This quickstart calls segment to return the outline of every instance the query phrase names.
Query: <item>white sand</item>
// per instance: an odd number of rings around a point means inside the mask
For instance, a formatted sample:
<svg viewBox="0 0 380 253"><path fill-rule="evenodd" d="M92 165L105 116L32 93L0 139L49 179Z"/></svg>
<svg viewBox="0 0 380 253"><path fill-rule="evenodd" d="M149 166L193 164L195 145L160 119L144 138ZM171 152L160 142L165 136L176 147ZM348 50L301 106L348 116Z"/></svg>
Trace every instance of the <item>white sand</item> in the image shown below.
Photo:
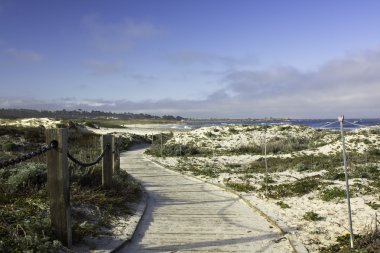
<svg viewBox="0 0 380 253"><path fill-rule="evenodd" d="M46 118L28 118L24 119L11 120L5 119L0 119L0 125L4 125L2 126L8 125L12 126L29 127L34 127L43 126L46 128L54 127L62 121L53 119Z"/></svg>
<svg viewBox="0 0 380 253"><path fill-rule="evenodd" d="M347 204L344 198L330 201L323 201L320 197L320 192L317 190L300 197L286 197L282 199L266 199L261 191L254 191L241 194L275 220L285 223L305 245L311 252L318 252L321 247L335 243L336 237L348 233L348 223ZM264 156L260 155L219 155L215 152L207 157L190 157L186 159L173 157L161 158L152 158L167 166L176 169L180 166L201 168L213 168L217 171L224 171L216 178L209 178L205 176L198 176L210 182L222 184L227 182L248 183L259 189L264 181L264 174L252 173L248 176L239 172L238 164L242 167ZM242 146L263 144L264 131L260 131L253 126L246 127L238 126L221 126L219 127L206 127L183 133L175 133L174 138L168 143L185 145L191 143L196 146L206 149L223 151ZM361 195L354 184L367 186L371 180L363 179L350 179L351 193L356 195L351 200L354 233L365 233L374 223L377 212L365 203L380 203L378 193L370 195ZM286 154L270 155L276 157L288 157L323 154L328 155L341 153L341 142L340 133L332 131L315 140L320 145L314 148ZM362 153L369 148L377 147L380 142L380 135L369 135L367 130L357 130L346 134L347 149ZM281 139L295 137L303 137L308 138L318 134L319 130L297 126L276 126L269 128L266 134L267 139ZM271 173L270 177L275 181L273 184L291 183L303 178L321 175L327 170L299 172L291 168L282 172ZM318 221L308 221L303 218L306 212L316 212L323 219ZM344 181L329 181L333 183L325 188L337 187L344 190ZM281 200L291 208L282 208L276 203ZM227 169L228 164L237 165L237 169Z"/></svg>
<svg viewBox="0 0 380 253"><path fill-rule="evenodd" d="M234 155L222 154L225 151L242 146L264 145L264 132L261 127L250 126L246 127L240 126L229 126L207 127L189 131L176 130L175 125L135 124L127 125L123 128L111 129L107 128L95 129L88 129L99 134L111 133L126 136L133 134L144 135L150 135L173 131L175 137L168 142L172 144L185 145L191 143L195 146L210 150L212 155L205 157L191 157L187 159L174 157L160 158L151 158L171 168L176 169L180 166L200 168L212 168L219 172L222 171L217 178L209 178L205 176L198 176L212 183L224 184L227 182L248 183L259 189L265 180L264 174L258 173L243 174L238 170L263 157L263 155ZM343 198L331 201L323 201L320 197L320 192L316 190L300 197L287 197L280 199L266 199L261 191L255 191L240 194L279 223L285 223L295 235L303 242L310 252L318 252L320 247L329 245L335 242L336 237L348 233L347 203ZM374 218L378 215L377 211L371 208L367 203L375 203L380 204L378 193L364 195L359 193L355 184L361 184L366 186L372 181L367 179L350 179L351 193L355 192L355 196L351 200L354 233L365 233L374 223ZM317 147L295 152L275 155L268 155L268 157L289 157L324 154L326 155L341 154L341 140L339 132L333 131L316 138ZM270 127L265 135L268 140L286 140L290 138L308 138L319 135L320 131L308 127L279 125ZM370 134L368 129L349 131L346 136L347 149L361 153L370 148L378 148L380 143L380 134ZM312 172L308 171L299 172L290 167L286 171L270 173L270 178L274 180L274 184L292 183L300 179L324 174L326 170ZM28 119L14 121L11 125L33 126L44 125L45 127L52 126L61 122L48 119ZM303 217L309 210L316 213L323 219L318 221L307 221ZM344 181L334 181L326 188L337 187L344 190ZM286 203L290 208L282 208L276 203L280 201ZM0 125L5 125L7 120L0 120Z"/></svg>

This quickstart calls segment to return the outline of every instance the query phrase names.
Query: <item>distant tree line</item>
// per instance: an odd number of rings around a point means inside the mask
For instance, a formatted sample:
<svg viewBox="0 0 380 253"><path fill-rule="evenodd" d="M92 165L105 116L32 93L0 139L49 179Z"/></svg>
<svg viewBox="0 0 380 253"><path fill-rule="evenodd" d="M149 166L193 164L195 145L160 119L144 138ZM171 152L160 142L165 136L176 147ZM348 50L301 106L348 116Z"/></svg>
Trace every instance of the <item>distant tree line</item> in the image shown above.
<svg viewBox="0 0 380 253"><path fill-rule="evenodd" d="M43 110L21 109L6 109L2 108L4 109L0 109L0 118L6 118L10 119L19 118L40 118L45 117L49 118L66 119L98 119L103 118L128 119L153 119L176 120L180 120L185 119L179 116L163 115L165 116L156 116L143 113L136 114L128 112L123 113L119 113L96 111L85 111L80 109L76 110L61 110L53 111Z"/></svg>

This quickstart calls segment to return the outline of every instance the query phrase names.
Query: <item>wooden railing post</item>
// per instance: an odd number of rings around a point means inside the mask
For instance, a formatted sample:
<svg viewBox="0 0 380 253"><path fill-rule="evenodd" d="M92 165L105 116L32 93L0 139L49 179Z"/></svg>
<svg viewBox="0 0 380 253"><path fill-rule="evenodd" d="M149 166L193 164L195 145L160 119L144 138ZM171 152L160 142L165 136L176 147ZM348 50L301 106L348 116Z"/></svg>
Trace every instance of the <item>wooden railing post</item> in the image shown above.
<svg viewBox="0 0 380 253"><path fill-rule="evenodd" d="M52 229L58 239L66 246L70 248L72 244L71 217L69 182L69 176L67 154L68 147L67 142L68 136L67 129L46 129L46 141L48 145L52 141L57 141L57 148L47 152L47 184L50 203L50 212Z"/></svg>
<svg viewBox="0 0 380 253"><path fill-rule="evenodd" d="M120 142L120 137L117 137L116 140L114 139L115 144L114 153L113 152L114 158L114 162L113 173L115 173L120 170L120 152L119 148Z"/></svg>
<svg viewBox="0 0 380 253"><path fill-rule="evenodd" d="M103 135L102 138L102 148L106 150L103 158L102 169L102 185L105 187L110 187L112 183L113 165L113 152L112 152L114 144L113 136L111 135ZM106 147L108 146L109 148Z"/></svg>

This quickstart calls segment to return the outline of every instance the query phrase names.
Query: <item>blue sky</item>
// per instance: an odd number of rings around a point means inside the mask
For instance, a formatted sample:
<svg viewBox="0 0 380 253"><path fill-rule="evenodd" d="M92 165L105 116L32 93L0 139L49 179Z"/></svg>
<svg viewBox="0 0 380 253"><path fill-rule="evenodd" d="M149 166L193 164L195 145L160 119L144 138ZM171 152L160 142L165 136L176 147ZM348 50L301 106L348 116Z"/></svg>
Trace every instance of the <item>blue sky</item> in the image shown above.
<svg viewBox="0 0 380 253"><path fill-rule="evenodd" d="M323 0L319 1L231 0L144 0L102 1L0 0L0 108L69 109L102 110L106 111L180 115L186 117L222 117L239 118L252 117L329 118L344 114L350 117L379 117L380 71L380 1Z"/></svg>

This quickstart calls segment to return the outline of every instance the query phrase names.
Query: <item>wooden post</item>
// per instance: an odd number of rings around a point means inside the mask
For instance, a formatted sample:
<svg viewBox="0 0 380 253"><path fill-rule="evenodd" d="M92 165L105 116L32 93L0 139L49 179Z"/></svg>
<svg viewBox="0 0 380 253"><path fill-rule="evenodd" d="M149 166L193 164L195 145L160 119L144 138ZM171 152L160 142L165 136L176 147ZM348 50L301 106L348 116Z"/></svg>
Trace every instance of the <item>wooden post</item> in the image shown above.
<svg viewBox="0 0 380 253"><path fill-rule="evenodd" d="M69 176L67 154L67 140L68 136L67 129L46 129L46 141L48 145L52 141L57 141L58 147L47 152L47 180L48 192L50 203L50 212L52 228L57 238L66 246L70 248L72 244L71 217L69 182Z"/></svg>
<svg viewBox="0 0 380 253"><path fill-rule="evenodd" d="M161 136L160 134L161 138L160 137L161 142L161 146L160 150L161 158L163 155L163 137L161 132Z"/></svg>
<svg viewBox="0 0 380 253"><path fill-rule="evenodd" d="M112 182L113 166L113 156L112 152L113 144L113 139L112 135L103 135L102 138L102 150L106 149L103 159L102 168L102 185L107 188L111 186ZM109 148L106 147L109 145Z"/></svg>
<svg viewBox="0 0 380 253"><path fill-rule="evenodd" d="M113 157L114 155L114 160L113 173L114 173L120 170L120 152L119 148L120 142L120 137L117 137L115 142L114 150Z"/></svg>

